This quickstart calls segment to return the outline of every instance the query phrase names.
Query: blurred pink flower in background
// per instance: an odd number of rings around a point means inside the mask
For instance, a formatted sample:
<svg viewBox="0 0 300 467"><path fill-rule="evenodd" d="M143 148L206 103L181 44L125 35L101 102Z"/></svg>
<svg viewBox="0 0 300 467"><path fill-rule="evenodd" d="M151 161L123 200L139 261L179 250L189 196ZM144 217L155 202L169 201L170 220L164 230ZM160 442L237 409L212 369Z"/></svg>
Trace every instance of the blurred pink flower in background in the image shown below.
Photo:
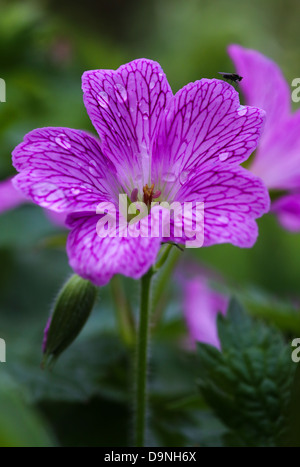
<svg viewBox="0 0 300 467"><path fill-rule="evenodd" d="M217 331L217 316L219 312L225 315L229 300L225 295L215 290L211 287L208 279L203 274L199 274L192 279L184 281L183 306L184 315L191 341L194 346L196 342L202 342L220 348L220 344Z"/></svg>
<svg viewBox="0 0 300 467"><path fill-rule="evenodd" d="M0 182L0 213L13 209L26 202L27 201L25 197L21 192L16 190L12 184L11 180L10 178Z"/></svg>
<svg viewBox="0 0 300 467"><path fill-rule="evenodd" d="M300 231L300 109L293 114L291 112L291 90L278 65L271 60L255 50L246 49L237 45L230 45L228 52L236 67L237 73L243 77L240 86L244 94L247 105L258 106L266 111L266 120L265 127L252 163L248 170L263 179L269 190L279 190L285 192L272 203L271 211L276 214L282 226L291 231Z"/></svg>
<svg viewBox="0 0 300 467"><path fill-rule="evenodd" d="M26 198L23 193L22 193L13 186L11 177L3 181L0 181L0 214L5 212L16 208L26 203L31 203L31 201ZM66 228L65 222L66 216L64 213L59 213L44 209L45 213L52 223L60 227Z"/></svg>

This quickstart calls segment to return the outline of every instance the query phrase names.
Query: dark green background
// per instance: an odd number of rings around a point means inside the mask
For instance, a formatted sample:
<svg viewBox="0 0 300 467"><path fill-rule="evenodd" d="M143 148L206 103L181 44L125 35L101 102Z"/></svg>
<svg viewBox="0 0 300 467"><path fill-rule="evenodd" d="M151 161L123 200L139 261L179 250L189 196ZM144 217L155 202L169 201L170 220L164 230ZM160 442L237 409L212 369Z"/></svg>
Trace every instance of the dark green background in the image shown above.
<svg viewBox="0 0 300 467"><path fill-rule="evenodd" d="M11 1L0 1L0 77L6 80L8 102L0 104L0 180L16 173L11 165L11 152L29 130L44 126L63 126L93 130L82 101L81 76L86 69L117 67L140 56L160 61L174 92L189 82L205 77L215 78L218 71L234 71L225 49L231 43L237 43L260 51L274 59L282 68L289 83L300 74L300 44L299 37L300 3L295 0L160 0L35 1ZM9 420L13 419L21 392L26 401L37 406L51 433L49 443L58 442L69 445L115 445L128 443L131 412L126 406L131 384L128 356L120 343L109 287L104 287L96 310L83 334L57 366L52 375L43 373L39 368L42 331L57 290L70 272L64 249L45 248L45 240L60 231L48 221L40 207L28 205L0 216L0 336L7 342L7 364L0 364L1 399ZM254 248L245 250L226 245L184 252L183 256L214 267L221 272L233 288L263 290L283 301L298 303L299 295L300 235L287 233L270 214L259 220L260 236ZM197 439L202 427L206 427L202 444L210 444L210 432L217 436L222 429L207 412L196 415L186 412L182 418L177 410L164 415L159 402L187 395L193 391L193 370L188 356L183 355L177 344L178 333L185 334L180 303L172 278L166 293L171 300L167 315L155 342L153 406L161 409L153 422L153 443L184 444ZM28 407L24 407L24 423L32 423L32 431L25 429L16 421L8 433L6 417L0 418L0 444L45 445L47 436L39 425L44 424ZM135 307L138 285L127 279L130 296ZM16 402L11 395L11 386L16 392ZM3 379L1 373L10 375ZM176 430L174 424L182 427Z"/></svg>

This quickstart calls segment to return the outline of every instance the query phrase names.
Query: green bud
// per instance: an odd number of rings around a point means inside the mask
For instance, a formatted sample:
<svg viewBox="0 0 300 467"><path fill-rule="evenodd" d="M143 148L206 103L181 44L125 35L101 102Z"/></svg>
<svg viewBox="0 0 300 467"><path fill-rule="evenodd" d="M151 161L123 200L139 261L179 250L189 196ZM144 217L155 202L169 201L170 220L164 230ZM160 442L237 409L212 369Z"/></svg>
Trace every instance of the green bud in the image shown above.
<svg viewBox="0 0 300 467"><path fill-rule="evenodd" d="M96 300L98 290L91 282L83 279L77 275L73 275L63 286L56 300L51 316L48 321L44 332L43 349L44 356L42 366L45 366L50 358L51 365L58 357L76 338L84 326L92 310Z"/></svg>

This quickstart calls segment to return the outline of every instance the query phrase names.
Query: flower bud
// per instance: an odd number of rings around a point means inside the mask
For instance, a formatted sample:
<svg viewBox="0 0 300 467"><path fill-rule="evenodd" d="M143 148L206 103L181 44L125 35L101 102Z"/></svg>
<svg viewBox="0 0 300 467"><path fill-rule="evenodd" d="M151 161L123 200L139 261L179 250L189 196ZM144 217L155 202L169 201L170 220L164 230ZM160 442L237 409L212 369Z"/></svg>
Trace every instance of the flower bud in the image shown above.
<svg viewBox="0 0 300 467"><path fill-rule="evenodd" d="M48 321L45 329L42 348L44 355L42 366L43 368L47 363L51 357L50 364L54 362L58 357L76 338L84 326L94 306L97 295L97 288L90 282L81 278L77 275L73 275L63 286L55 302L53 311Z"/></svg>

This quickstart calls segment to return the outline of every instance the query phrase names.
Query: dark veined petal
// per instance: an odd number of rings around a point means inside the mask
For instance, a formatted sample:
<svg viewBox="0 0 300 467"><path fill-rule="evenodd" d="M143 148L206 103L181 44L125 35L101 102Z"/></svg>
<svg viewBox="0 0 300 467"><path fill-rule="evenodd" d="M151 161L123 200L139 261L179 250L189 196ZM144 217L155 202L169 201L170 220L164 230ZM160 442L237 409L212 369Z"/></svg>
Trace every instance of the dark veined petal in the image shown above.
<svg viewBox="0 0 300 467"><path fill-rule="evenodd" d="M97 224L100 220L100 216L82 216L69 216L69 224L72 229L67 242L67 250L70 264L74 271L82 277L91 281L96 285L102 286L109 282L113 275L120 274L138 279L147 272L150 267L154 264L160 247L161 237L154 238L150 236L144 237L121 237L117 236L113 237L107 236L100 238L97 232Z"/></svg>
<svg viewBox="0 0 300 467"><path fill-rule="evenodd" d="M263 110L253 107L240 106L238 93L232 86L224 81L203 79L194 83L190 83L179 91L170 102L166 111L165 118L159 128L158 136L153 155L153 166L156 171L156 176L161 178L161 184L175 183L179 184L182 177L187 177L188 173L196 169L208 161L212 163L221 161L225 164L237 165L246 160L256 147L262 130L265 114Z"/></svg>
<svg viewBox="0 0 300 467"><path fill-rule="evenodd" d="M290 114L291 106L291 91L278 65L270 59L262 54L254 50L244 48L238 45L231 45L228 49L228 53L233 61L237 71L243 78L239 85L246 99L247 104L253 106L258 106L266 111L266 122L261 143L267 140L271 134L275 134L281 123Z"/></svg>
<svg viewBox="0 0 300 467"><path fill-rule="evenodd" d="M176 199L180 202L198 201L204 203L204 246L223 243L229 243L241 247L252 247L256 240L258 234L258 230L255 219L268 212L270 203L268 192L265 186L261 180L242 167L230 166L224 166L220 164L213 165L207 164L198 170L182 187L177 194Z"/></svg>
<svg viewBox="0 0 300 467"><path fill-rule="evenodd" d="M54 128L50 127L35 130L26 135L23 142L16 147L13 152L13 165L20 172L13 180L15 187L34 202L41 206L58 212L79 211L95 211L99 202L117 200L117 194L113 193L116 182L115 169L113 165L102 153L99 140L82 131L65 128Z"/></svg>
<svg viewBox="0 0 300 467"><path fill-rule="evenodd" d="M155 137L160 120L166 106L172 96L172 92L165 75L159 64L148 59L138 59L126 64L115 70L98 70L88 71L83 74L82 83L84 94L84 101L89 115L102 141L102 149L114 163L126 187L137 187L141 190L146 183L151 183L149 175L151 160L152 144Z"/></svg>

